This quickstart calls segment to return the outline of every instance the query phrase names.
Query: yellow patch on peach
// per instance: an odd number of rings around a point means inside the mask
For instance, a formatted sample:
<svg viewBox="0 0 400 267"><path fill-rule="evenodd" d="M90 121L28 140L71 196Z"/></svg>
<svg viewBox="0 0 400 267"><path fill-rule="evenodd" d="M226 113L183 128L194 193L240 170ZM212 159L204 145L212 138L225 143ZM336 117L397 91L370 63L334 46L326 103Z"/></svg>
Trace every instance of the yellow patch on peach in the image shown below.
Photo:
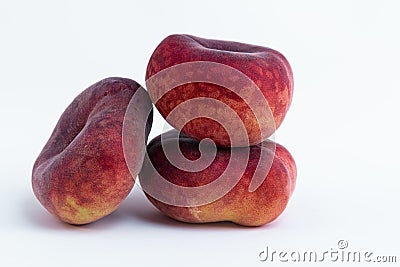
<svg viewBox="0 0 400 267"><path fill-rule="evenodd" d="M59 208L58 212L58 216L64 220L71 223L76 224L85 224L91 222L95 218L100 218L105 216L113 211L113 208L97 207L97 208L85 206L83 205L79 205L77 200L73 197L67 196L63 205Z"/></svg>

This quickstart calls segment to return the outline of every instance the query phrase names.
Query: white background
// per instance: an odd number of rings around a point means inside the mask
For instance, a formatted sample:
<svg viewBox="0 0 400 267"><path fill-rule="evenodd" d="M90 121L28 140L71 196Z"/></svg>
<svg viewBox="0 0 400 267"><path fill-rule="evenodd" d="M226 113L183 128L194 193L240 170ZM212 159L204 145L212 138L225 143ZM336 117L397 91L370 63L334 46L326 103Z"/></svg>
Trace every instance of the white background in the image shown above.
<svg viewBox="0 0 400 267"><path fill-rule="evenodd" d="M258 261L258 254L267 246L273 250L299 251L312 250L320 252L337 248L337 242L342 239L348 241L350 251L370 251L377 255L396 255L400 262L399 206L400 202L399 126L400 68L400 6L397 1L182 1L90 1L0 0L0 111L1 121L0 144L0 266L266 266L272 263ZM228 223L193 225L179 223L165 217L149 204L137 186L117 212L93 224L81 227L74 227L58 222L43 209L33 195L30 184L31 168L62 112L77 94L96 81L109 76L129 77L143 84L148 58L161 40L172 33L187 33L203 37L238 41L266 46L279 50L288 58L294 71L295 91L291 108L275 139L290 150L298 164L298 186L285 212L272 224L256 228L247 228ZM157 116L151 137L159 134L164 122Z"/></svg>

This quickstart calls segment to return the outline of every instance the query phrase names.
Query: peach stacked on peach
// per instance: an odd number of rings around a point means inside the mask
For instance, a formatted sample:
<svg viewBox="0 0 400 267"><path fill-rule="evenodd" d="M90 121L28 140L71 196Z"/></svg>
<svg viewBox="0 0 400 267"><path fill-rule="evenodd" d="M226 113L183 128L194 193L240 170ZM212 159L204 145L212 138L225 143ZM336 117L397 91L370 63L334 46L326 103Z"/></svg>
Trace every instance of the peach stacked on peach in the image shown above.
<svg viewBox="0 0 400 267"><path fill-rule="evenodd" d="M264 47L234 42L206 39L188 35L171 35L162 41L153 53L147 66L146 83L150 97L160 113L176 130L153 139L147 147L147 154L139 179L142 187L150 201L163 213L179 221L198 223L222 221L229 221L248 226L257 226L271 222L283 212L295 187L296 175L296 165L290 153L283 146L267 140L281 124L289 108L293 93L293 80L291 67L285 57L277 51Z"/></svg>

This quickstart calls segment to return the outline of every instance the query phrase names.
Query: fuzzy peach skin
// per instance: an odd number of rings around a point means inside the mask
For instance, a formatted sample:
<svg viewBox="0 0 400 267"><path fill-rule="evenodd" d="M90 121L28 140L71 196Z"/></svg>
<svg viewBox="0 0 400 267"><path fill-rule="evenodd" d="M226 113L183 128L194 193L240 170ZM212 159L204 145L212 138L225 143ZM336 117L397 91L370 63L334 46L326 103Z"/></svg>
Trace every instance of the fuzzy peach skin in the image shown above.
<svg viewBox="0 0 400 267"><path fill-rule="evenodd" d="M153 102L163 117L175 128L182 131L186 135L198 140L205 138L210 138L219 146L246 146L258 144L272 135L281 124L290 106L293 94L293 76L291 67L285 57L278 51L265 47L237 42L207 39L184 34L176 34L167 37L158 45L148 62L146 77L146 85ZM197 104L183 109L173 116L169 117L173 110L186 101L200 97L205 98L211 98L225 104L237 114L245 127L244 131L237 130L240 122L230 113L222 111L220 107L208 102L203 104L204 108ZM229 123L235 130L229 131L225 128ZM247 80L252 81L256 86L251 87ZM198 81L198 77L202 77L208 80ZM194 65L186 63L199 63ZM187 118L188 121L181 122Z"/></svg>
<svg viewBox="0 0 400 267"><path fill-rule="evenodd" d="M150 202L164 214L179 221L193 223L202 223L224 221L230 221L243 226L259 226L272 222L283 212L294 190L297 172L294 160L290 153L282 146L267 140L262 143L251 147L248 161L246 161L246 148L232 148L236 151L226 148L217 148L216 156L208 167L198 172L187 171L180 169L176 163L171 164L170 159L174 159L178 152L171 144L174 140L166 138L162 140L159 135L150 142L147 148L149 161L144 160L144 165L139 175L139 179L141 186ZM160 184L154 179L156 170L166 181L185 187L200 187L217 180L227 167L232 153L239 153L245 165L245 170L237 184L228 192L220 198L212 202L203 205L179 206L173 204L174 198L178 200L182 197L171 189L159 188ZM273 158L271 166L268 172L264 173L265 178L259 187L250 193L249 187L262 151L272 154ZM181 134L179 141L179 147L185 158L193 161L199 159L200 153L197 141ZM189 202L204 197L200 194L194 194ZM234 176L238 171L235 165L230 174ZM275 146L275 153L270 149ZM164 201L168 197L169 204ZM221 190L217 186L214 190ZM165 150L169 155L167 159Z"/></svg>
<svg viewBox="0 0 400 267"><path fill-rule="evenodd" d="M133 187L136 175L139 171L143 160L145 150L146 140L152 124L152 113L146 121L139 115L134 118L130 118L129 129L132 136L128 138L129 150L133 150L138 157L131 174L125 161L122 143L122 132L125 113L129 103L134 94L139 92L146 97L146 91L137 83L130 79L114 77L102 80L92 85L77 96L64 112L58 122L52 134L34 164L32 176L32 186L35 195L42 205L53 215L60 220L70 224L86 224L97 220L113 212L127 196ZM150 102L150 98L142 97L142 103Z"/></svg>

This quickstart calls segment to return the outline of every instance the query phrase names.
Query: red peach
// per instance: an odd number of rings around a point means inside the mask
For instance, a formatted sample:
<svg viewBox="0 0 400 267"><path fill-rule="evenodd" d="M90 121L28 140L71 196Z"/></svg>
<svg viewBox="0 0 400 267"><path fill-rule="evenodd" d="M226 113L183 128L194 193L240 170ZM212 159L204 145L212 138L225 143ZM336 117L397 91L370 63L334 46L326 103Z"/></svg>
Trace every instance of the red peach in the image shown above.
<svg viewBox="0 0 400 267"><path fill-rule="evenodd" d="M187 135L197 140L210 138L219 146L246 146L258 144L272 135L281 124L289 108L293 94L293 76L291 68L285 57L276 50L260 46L228 41L206 39L188 35L177 34L166 37L158 46L153 53L148 63L146 75L146 83L151 99L163 117L173 126Z"/></svg>
<svg viewBox="0 0 400 267"><path fill-rule="evenodd" d="M223 221L231 221L238 224L248 226L257 226L269 223L277 218L284 210L294 189L296 177L296 166L293 158L284 147L271 141L265 141L260 144L246 148L217 148L202 144L184 135L170 135L173 130L164 137L158 136L150 142L147 148L148 154L145 158L143 167L139 175L140 184L148 199L164 214L179 221L194 223L201 223ZM256 188L252 185L258 178L262 178ZM203 164L210 161L209 155L211 155L211 163Z"/></svg>
<svg viewBox="0 0 400 267"><path fill-rule="evenodd" d="M146 91L139 84L132 80L124 78L107 78L89 87L73 100L62 115L49 139L34 164L32 176L32 183L34 194L40 202L52 215L65 222L72 224L86 224L97 220L109 214L115 210L130 192L134 184L136 176L140 169L144 156L147 137L152 124L151 103ZM130 105L139 105L142 113L137 114L125 113ZM130 157L132 169L127 167L124 155L124 149L129 154L135 153L135 158ZM123 140L123 126L127 129L126 140Z"/></svg>

